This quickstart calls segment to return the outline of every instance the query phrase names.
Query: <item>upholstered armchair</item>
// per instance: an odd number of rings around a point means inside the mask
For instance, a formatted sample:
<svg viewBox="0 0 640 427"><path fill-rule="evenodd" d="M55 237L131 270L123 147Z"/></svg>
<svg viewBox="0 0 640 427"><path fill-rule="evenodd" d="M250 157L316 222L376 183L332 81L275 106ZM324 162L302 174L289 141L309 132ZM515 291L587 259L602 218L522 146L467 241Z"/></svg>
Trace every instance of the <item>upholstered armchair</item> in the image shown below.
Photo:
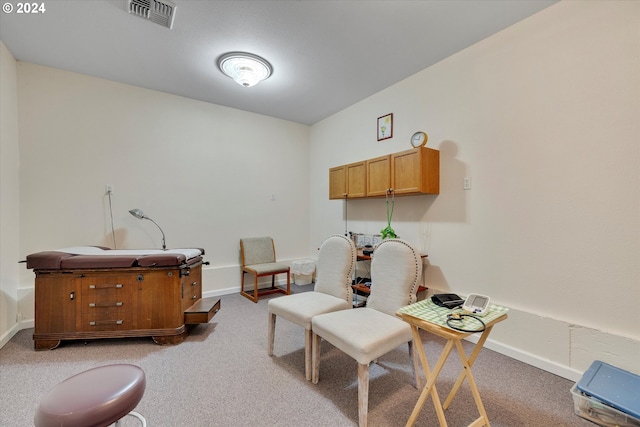
<svg viewBox="0 0 640 427"><path fill-rule="evenodd" d="M272 299L268 303L269 320L268 325L268 354L272 356L274 346L276 318L278 316L303 327L305 332L305 376L307 380L311 379L311 341L312 318L318 314L350 309L352 308L352 294L351 283L356 261L356 249L351 239L341 235L333 235L326 239L321 245L317 264L315 290Z"/></svg>
<svg viewBox="0 0 640 427"><path fill-rule="evenodd" d="M408 242L400 239L385 239L378 246L373 255L371 266L372 287L366 307L317 315L312 320L312 381L317 384L319 377L321 339L324 339L357 361L358 367L358 392L359 426L363 427L367 426L369 382L369 364L404 343L409 343L410 359L415 378L415 385L420 384L417 367L417 360L413 353L411 328L408 323L395 316L395 312L400 308L416 301L416 294L422 272L422 263L420 254L415 247Z"/></svg>

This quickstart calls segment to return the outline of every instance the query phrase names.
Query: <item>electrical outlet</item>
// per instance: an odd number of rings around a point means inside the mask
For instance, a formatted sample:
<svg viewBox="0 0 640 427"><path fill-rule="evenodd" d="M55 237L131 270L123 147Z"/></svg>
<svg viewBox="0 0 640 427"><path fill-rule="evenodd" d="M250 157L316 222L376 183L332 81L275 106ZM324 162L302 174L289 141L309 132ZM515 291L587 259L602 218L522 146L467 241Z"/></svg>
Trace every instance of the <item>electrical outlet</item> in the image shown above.
<svg viewBox="0 0 640 427"><path fill-rule="evenodd" d="M463 186L464 190L470 190L471 188L471 177L465 177L463 181Z"/></svg>
<svg viewBox="0 0 640 427"><path fill-rule="evenodd" d="M113 194L113 185L110 184L106 184L105 187L105 194Z"/></svg>

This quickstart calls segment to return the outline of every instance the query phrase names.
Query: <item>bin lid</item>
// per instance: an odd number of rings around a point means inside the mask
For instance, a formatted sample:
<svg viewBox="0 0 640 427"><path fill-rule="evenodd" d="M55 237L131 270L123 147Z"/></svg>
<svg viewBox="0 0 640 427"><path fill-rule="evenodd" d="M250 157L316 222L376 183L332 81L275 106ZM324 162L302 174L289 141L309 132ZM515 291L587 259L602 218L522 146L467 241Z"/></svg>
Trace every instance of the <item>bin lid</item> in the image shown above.
<svg viewBox="0 0 640 427"><path fill-rule="evenodd" d="M577 389L584 393L597 399L621 411L640 419L640 376L603 362L595 360L577 384Z"/></svg>

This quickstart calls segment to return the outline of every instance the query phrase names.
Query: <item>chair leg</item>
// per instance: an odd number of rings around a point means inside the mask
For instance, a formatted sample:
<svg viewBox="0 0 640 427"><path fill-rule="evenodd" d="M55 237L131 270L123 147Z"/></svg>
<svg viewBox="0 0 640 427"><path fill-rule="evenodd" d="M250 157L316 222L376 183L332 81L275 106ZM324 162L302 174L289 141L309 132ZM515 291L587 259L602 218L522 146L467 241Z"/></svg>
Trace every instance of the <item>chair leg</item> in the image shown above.
<svg viewBox="0 0 640 427"><path fill-rule="evenodd" d="M359 423L359 427L367 427L368 413L368 402L369 380L369 364L362 364L358 363L358 405Z"/></svg>
<svg viewBox="0 0 640 427"><path fill-rule="evenodd" d="M311 375L312 365L312 331L305 329L305 376L308 381L311 380L312 374Z"/></svg>
<svg viewBox="0 0 640 427"><path fill-rule="evenodd" d="M269 313L269 317L268 336L268 354L269 356L273 355L274 341L275 332L276 318L276 314L272 313Z"/></svg>
<svg viewBox="0 0 640 427"><path fill-rule="evenodd" d="M289 295L290 293L290 271L291 270L287 271L287 288L286 295Z"/></svg>
<svg viewBox="0 0 640 427"><path fill-rule="evenodd" d="M258 277L257 273L254 277L254 289L253 298L253 302L256 303L258 302Z"/></svg>
<svg viewBox="0 0 640 427"><path fill-rule="evenodd" d="M312 332L312 382L317 385L319 378L320 351L321 343L321 337L318 335Z"/></svg>

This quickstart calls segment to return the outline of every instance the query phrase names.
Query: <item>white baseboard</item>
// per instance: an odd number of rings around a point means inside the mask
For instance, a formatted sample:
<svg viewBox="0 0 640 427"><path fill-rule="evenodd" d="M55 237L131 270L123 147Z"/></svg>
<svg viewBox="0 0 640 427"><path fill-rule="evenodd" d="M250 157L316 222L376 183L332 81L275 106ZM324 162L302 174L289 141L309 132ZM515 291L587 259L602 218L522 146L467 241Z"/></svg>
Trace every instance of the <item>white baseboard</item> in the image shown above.
<svg viewBox="0 0 640 427"><path fill-rule="evenodd" d="M34 320L26 320L15 324L15 325L4 334L0 338L0 348L4 347L4 345L8 343L15 334L21 330L35 327L34 326Z"/></svg>
<svg viewBox="0 0 640 427"><path fill-rule="evenodd" d="M486 340L484 347L501 354L530 365L572 381L577 381L582 377L583 373L577 370L571 368L543 358L490 339ZM478 342L479 336L472 335L465 339L474 343Z"/></svg>
<svg viewBox="0 0 640 427"><path fill-rule="evenodd" d="M10 341L13 336L20 330L19 325L20 324L16 324L0 337L0 348L1 348Z"/></svg>

